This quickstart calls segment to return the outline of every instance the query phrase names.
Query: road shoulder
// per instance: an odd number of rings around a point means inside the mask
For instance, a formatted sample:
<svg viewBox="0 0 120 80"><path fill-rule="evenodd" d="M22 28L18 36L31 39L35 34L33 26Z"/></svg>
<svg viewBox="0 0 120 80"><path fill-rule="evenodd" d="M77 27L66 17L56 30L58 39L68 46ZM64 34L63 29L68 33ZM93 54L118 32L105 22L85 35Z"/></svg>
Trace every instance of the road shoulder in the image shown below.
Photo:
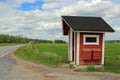
<svg viewBox="0 0 120 80"><path fill-rule="evenodd" d="M11 75L11 80L119 80L120 78L120 74L109 73L93 72L77 72L70 70L72 69L66 68L55 68L47 66L41 64L37 64L29 61L23 60L19 58L18 58L12 54L11 53L12 58L16 59L16 63L12 69L10 73L11 74L10 77Z"/></svg>

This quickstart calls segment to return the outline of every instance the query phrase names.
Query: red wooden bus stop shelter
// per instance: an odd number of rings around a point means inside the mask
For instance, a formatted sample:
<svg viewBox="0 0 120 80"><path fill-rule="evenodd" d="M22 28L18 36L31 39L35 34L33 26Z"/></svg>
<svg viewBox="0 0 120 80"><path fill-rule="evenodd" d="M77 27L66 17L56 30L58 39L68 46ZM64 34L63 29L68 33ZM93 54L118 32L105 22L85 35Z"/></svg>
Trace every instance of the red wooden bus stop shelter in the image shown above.
<svg viewBox="0 0 120 80"><path fill-rule="evenodd" d="M91 17L75 16L62 16L63 33L63 35L68 35L68 56L69 60L74 62L74 64L79 65L91 64L98 65L104 65L104 52L105 36L105 32L114 32L114 30L100 17Z"/></svg>

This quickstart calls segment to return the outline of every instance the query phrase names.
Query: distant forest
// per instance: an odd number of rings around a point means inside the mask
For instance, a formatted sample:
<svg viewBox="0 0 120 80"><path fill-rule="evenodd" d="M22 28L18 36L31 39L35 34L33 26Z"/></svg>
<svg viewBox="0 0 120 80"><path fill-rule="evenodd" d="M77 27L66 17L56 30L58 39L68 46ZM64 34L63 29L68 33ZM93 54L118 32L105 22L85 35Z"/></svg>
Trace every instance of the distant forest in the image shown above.
<svg viewBox="0 0 120 80"><path fill-rule="evenodd" d="M111 43L120 43L120 40L107 40L104 42Z"/></svg>
<svg viewBox="0 0 120 80"><path fill-rule="evenodd" d="M20 35L16 36L14 36L6 34L0 34L0 43L67 43L65 41L61 40L54 40L54 42L51 40L35 39L26 38Z"/></svg>

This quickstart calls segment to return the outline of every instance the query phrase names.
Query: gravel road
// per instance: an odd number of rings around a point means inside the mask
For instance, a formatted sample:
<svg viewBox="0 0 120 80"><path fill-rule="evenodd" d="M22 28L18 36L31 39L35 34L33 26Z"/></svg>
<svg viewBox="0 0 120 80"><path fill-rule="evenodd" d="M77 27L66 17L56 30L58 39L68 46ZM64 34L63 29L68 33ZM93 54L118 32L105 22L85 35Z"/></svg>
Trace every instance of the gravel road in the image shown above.
<svg viewBox="0 0 120 80"><path fill-rule="evenodd" d="M11 53L20 47L24 45L18 45L16 46L0 46L0 57L3 57L8 54Z"/></svg>
<svg viewBox="0 0 120 80"><path fill-rule="evenodd" d="M120 80L120 74L110 73L104 73L98 72L100 73L95 72L91 73L92 72L87 73L89 72L75 72L71 70L68 68L54 68L47 66L39 64L35 64L35 63L23 60L18 58L11 54L8 53L12 53L15 50L21 46L10 46L8 47L0 47L0 80Z"/></svg>
<svg viewBox="0 0 120 80"><path fill-rule="evenodd" d="M22 46L23 45L19 45L17 46L6 46L0 47L0 80L9 80L9 74L11 69L12 69L14 63L15 65L16 61L16 60L11 58L11 56L9 54L16 50L18 48Z"/></svg>

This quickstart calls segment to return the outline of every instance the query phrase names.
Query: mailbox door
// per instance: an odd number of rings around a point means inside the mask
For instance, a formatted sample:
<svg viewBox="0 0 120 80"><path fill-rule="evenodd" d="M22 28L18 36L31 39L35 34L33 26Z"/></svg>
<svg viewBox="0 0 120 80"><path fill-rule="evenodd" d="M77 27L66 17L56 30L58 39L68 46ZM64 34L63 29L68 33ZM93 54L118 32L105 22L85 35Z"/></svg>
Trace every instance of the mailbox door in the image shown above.
<svg viewBox="0 0 120 80"><path fill-rule="evenodd" d="M92 58L91 59L92 53L93 52L89 49L83 49L83 53L82 56L83 60L91 60Z"/></svg>
<svg viewBox="0 0 120 80"><path fill-rule="evenodd" d="M93 60L101 60L101 50L92 50L93 54Z"/></svg>

